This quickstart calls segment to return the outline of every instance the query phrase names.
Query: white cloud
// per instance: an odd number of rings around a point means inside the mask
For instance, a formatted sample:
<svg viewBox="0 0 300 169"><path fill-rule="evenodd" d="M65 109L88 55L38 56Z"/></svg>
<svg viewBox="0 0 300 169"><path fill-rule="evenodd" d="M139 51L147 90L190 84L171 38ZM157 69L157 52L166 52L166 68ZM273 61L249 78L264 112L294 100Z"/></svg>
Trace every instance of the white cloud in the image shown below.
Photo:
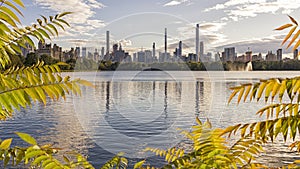
<svg viewBox="0 0 300 169"><path fill-rule="evenodd" d="M224 51L222 50L226 47L235 47L238 54L242 54L245 53L250 47L250 50L254 53L262 53L264 57L265 55L268 51L273 51L271 52L276 53L276 50L282 48L284 53L289 54L287 53L292 53L292 48L286 49L286 46L281 46L282 39L286 36L283 34L276 34L278 35L274 35L261 38L251 39L240 41L224 45L219 46L221 45L215 47L216 51Z"/></svg>
<svg viewBox="0 0 300 169"><path fill-rule="evenodd" d="M227 18L229 18L235 21L237 21L243 18L251 17L255 17L259 14L266 13L277 13L288 14L299 8L300 8L300 5L299 0L275 0L271 1L267 0L228 0L228 1L222 4L218 4L210 8L205 9L204 11L207 12L214 10L224 10L225 14L226 12L228 16Z"/></svg>
<svg viewBox="0 0 300 169"><path fill-rule="evenodd" d="M187 3L189 5L190 4L189 0L173 0L163 5L164 6L174 6L179 5L185 3Z"/></svg>
<svg viewBox="0 0 300 169"><path fill-rule="evenodd" d="M133 46L132 45L132 41L130 40L124 39L120 39L122 40L118 40L118 44L119 42L122 46L123 47Z"/></svg>
<svg viewBox="0 0 300 169"><path fill-rule="evenodd" d="M101 28L106 26L106 25L102 20L90 19L88 21L87 19L87 24L93 27L94 28Z"/></svg>
<svg viewBox="0 0 300 169"><path fill-rule="evenodd" d="M45 8L53 11L59 13L66 12L64 11L74 12L70 15L67 15L65 18L70 24L72 28L67 30L70 32L62 35L69 35L73 33L73 35L78 35L78 31L81 35L93 35L89 33L89 32L95 29L105 26L105 23L101 20L93 19L93 18L95 14L95 9L99 9L104 7L106 6L96 0L65 0L61 1L53 0L35 0L35 3L43 8Z"/></svg>

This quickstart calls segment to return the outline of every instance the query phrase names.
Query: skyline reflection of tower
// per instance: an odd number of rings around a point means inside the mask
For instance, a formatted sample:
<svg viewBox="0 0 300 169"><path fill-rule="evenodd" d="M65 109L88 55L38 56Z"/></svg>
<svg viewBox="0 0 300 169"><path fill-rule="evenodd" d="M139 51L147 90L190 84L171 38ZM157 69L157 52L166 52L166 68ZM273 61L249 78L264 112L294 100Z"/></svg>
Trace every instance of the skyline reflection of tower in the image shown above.
<svg viewBox="0 0 300 169"><path fill-rule="evenodd" d="M195 88L195 115L198 116L199 116L200 111L199 100L199 81L196 81Z"/></svg>
<svg viewBox="0 0 300 169"><path fill-rule="evenodd" d="M110 83L112 82L108 81L106 83L106 106L105 104L106 109L106 113L108 113L110 109Z"/></svg>

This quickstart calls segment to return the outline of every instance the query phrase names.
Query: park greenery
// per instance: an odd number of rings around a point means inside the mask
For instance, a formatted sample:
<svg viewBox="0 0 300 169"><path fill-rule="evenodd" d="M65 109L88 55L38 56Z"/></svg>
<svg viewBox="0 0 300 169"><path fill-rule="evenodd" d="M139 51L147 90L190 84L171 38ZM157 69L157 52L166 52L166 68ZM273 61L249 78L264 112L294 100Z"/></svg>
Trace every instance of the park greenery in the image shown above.
<svg viewBox="0 0 300 169"><path fill-rule="evenodd" d="M194 61L174 63L170 62L158 63L142 63L138 62L132 63L123 63L108 61L101 61L98 68L102 71L139 71L149 67L154 68L162 68L163 70L178 71L186 71L187 69L193 71L244 71L247 63L241 62L230 62L232 61L224 62L203 62L205 63L199 62L194 62ZM252 65L253 71L268 71L279 70L277 71L286 70L300 70L300 61L291 59L284 61L252 61Z"/></svg>
<svg viewBox="0 0 300 169"><path fill-rule="evenodd" d="M299 110L300 94L300 77L287 79L268 79L252 84L244 84L232 88L232 93L228 102L235 100L239 103L243 100L259 101L263 98L267 106L257 111L257 115L265 115L266 120L252 123L240 124L230 126L224 129L213 128L208 119L204 124L198 119L196 124L191 132L181 131L191 142L192 149L190 151L174 147L167 150L162 150L155 148L146 148L146 151L150 151L165 158L167 164L161 168L267 168L267 164L260 164L254 160L263 151L263 146L266 141L275 141L281 134L285 140L290 138L294 141L300 130ZM80 86L94 86L85 80L77 79L72 80L70 76L62 77L60 66L67 66L66 64L54 61L46 57L41 57L45 60L38 60L34 63L21 64L26 62L22 57L17 57L20 52L20 47L28 43L34 47L33 38L42 41L58 35L58 30L70 25L62 18L70 12L66 12L48 18L43 16L33 25L22 28L18 26L20 21L16 14L22 15L20 8L25 8L21 0L0 0L0 65L1 70L0 77L0 119L4 120L12 116L15 110L26 109L36 102L47 103L47 98L56 101L70 93L81 94ZM73 152L60 154L60 148L54 148L50 145L41 145L32 137L28 133L16 132L17 136L27 143L27 147L16 146L12 147L12 137L0 141L0 158L3 162L3 166L15 166L22 165L29 168L61 169L80 168L94 168L82 155ZM298 23L291 17L292 24L286 24L276 30L281 30L292 27L283 43L292 38L288 47L293 46L295 41L294 49L300 45L300 40L296 41L300 34L300 30L292 36L293 32L298 29ZM118 154L100 168L106 169L115 168L127 168L127 159ZM134 168L156 168L146 163L146 159L134 164ZM300 161L296 160L292 163L281 167L299 167ZM229 144L227 137L240 134L237 140ZM295 141L290 147L300 150L300 141ZM11 65L13 60L20 60L20 65ZM288 99L283 99L285 95Z"/></svg>

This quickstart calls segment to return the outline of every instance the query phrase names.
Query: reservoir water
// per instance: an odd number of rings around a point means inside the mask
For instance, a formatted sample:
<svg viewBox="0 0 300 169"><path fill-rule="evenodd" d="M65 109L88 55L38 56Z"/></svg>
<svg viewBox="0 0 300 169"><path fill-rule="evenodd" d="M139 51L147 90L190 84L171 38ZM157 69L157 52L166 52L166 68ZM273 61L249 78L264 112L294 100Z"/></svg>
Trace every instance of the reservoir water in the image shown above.
<svg viewBox="0 0 300 169"><path fill-rule="evenodd" d="M13 117L5 121L0 121L0 135L2 139L12 137L14 145L22 143L13 132L17 131L28 133L35 137L39 143L52 143L57 147L63 148L63 151L75 150L87 156L89 161L98 168L117 153L122 151L130 160L131 164L141 159L147 159L150 163L161 164L163 160L143 151L146 147L169 148L185 142L184 137L180 134L181 130L190 131L197 115L204 122L208 117L214 127L224 127L235 124L261 120L265 119L255 115L256 111L263 106L263 102L248 102L237 105L234 101L228 105L227 100L231 93L229 88L243 83L253 83L263 79L274 77L291 77L298 76L300 72L289 71L285 72L255 72L228 72L218 71L214 72L166 71L117 71L115 72L87 72L65 73L63 74L88 80L95 84L95 88L82 87L82 97L69 95L65 101L62 100L55 102L49 100L46 106L38 103L30 108L15 113ZM293 154L287 151L272 151L273 153L265 156L273 157L274 163L279 163L294 158ZM288 145L274 143L272 149L286 149Z"/></svg>

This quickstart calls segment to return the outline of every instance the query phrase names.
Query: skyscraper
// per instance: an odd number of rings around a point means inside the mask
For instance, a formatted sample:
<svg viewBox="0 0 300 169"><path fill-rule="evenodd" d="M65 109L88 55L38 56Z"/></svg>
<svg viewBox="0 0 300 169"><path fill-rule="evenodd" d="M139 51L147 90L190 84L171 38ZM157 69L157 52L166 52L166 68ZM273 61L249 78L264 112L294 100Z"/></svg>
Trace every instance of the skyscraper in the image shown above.
<svg viewBox="0 0 300 169"><path fill-rule="evenodd" d="M199 24L197 24L196 27L196 39L195 46L196 52L195 50L196 54L195 52L196 56L196 60L198 63L199 59Z"/></svg>
<svg viewBox="0 0 300 169"><path fill-rule="evenodd" d="M164 55L166 59L167 56L167 28L165 28L165 52Z"/></svg>
<svg viewBox="0 0 300 169"><path fill-rule="evenodd" d="M294 59L297 60L298 60L298 49L295 49L293 53L294 53Z"/></svg>
<svg viewBox="0 0 300 169"><path fill-rule="evenodd" d="M201 61L205 61L204 54L204 44L202 40L200 43L200 52L199 56Z"/></svg>
<svg viewBox="0 0 300 169"><path fill-rule="evenodd" d="M178 54L179 57L183 56L182 55L182 41L179 41L179 45L177 54Z"/></svg>
<svg viewBox="0 0 300 169"><path fill-rule="evenodd" d="M109 41L110 43L109 36L109 31L106 31L106 53L109 54L110 46Z"/></svg>
<svg viewBox="0 0 300 169"><path fill-rule="evenodd" d="M281 61L282 59L282 49L278 49L277 52L277 61Z"/></svg>
<svg viewBox="0 0 300 169"><path fill-rule="evenodd" d="M101 61L104 57L105 53L105 48L103 46L101 49Z"/></svg>
<svg viewBox="0 0 300 169"><path fill-rule="evenodd" d="M152 56L153 60L154 60L156 56L154 55L156 55L155 51L156 51L155 47L156 49L155 44L155 42L153 42Z"/></svg>

